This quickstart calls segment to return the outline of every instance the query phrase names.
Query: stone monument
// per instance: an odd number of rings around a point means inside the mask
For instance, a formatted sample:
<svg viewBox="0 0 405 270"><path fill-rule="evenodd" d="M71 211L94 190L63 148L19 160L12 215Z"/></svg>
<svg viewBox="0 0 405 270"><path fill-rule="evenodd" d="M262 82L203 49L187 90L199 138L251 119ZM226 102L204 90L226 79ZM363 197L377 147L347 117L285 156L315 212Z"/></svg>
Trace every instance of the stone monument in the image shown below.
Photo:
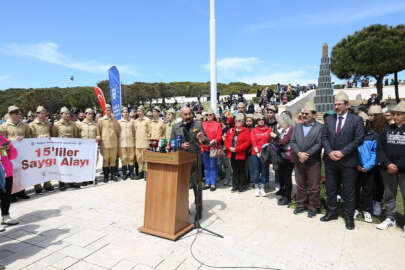
<svg viewBox="0 0 405 270"><path fill-rule="evenodd" d="M318 87L316 90L316 94L314 100L315 106L318 113L324 113L331 110L334 110L334 99L333 90L331 86L330 63L330 59L328 56L328 44L324 43L322 52L322 56L318 81Z"/></svg>

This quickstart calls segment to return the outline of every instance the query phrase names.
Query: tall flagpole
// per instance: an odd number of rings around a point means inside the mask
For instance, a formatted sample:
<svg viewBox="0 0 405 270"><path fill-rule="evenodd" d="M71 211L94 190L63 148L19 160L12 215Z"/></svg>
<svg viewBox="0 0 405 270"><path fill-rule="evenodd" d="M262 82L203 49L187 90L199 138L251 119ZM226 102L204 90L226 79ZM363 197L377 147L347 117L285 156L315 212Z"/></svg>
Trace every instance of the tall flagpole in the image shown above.
<svg viewBox="0 0 405 270"><path fill-rule="evenodd" d="M217 108L217 89L216 68L216 29L215 8L215 0L210 0L210 79L211 83L210 85L211 103L211 107L216 114Z"/></svg>

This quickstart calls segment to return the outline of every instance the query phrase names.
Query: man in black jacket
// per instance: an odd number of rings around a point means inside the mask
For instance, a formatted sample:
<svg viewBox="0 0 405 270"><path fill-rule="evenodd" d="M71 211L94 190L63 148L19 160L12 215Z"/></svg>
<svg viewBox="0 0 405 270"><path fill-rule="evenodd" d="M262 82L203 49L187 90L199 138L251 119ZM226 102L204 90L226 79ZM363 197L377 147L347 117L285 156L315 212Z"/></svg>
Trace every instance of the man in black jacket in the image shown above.
<svg viewBox="0 0 405 270"><path fill-rule="evenodd" d="M204 130L200 121L194 121L192 112L190 108L185 106L180 111L180 115L182 118L182 122L177 123L173 125L171 136L170 140L174 140L178 135L182 135L183 141L181 145L180 144L181 149L193 153L196 157L196 161L193 162L192 167L190 181L192 187L194 192L196 209L196 213L195 220L201 219L202 215L202 188L201 184L202 178L202 159L200 143L206 146L210 145L209 144L209 140Z"/></svg>
<svg viewBox="0 0 405 270"><path fill-rule="evenodd" d="M321 168L321 156L322 142L321 140L323 125L315 120L316 112L315 106L312 102L308 102L301 111L304 122L295 126L293 135L290 144L295 154L295 178L297 186L296 197L297 208L294 210L294 214L303 213L308 206L308 217L313 218L320 209L320 190ZM309 196L307 196L307 188L309 192Z"/></svg>
<svg viewBox="0 0 405 270"><path fill-rule="evenodd" d="M395 226L396 201L398 184L402 195L405 200L405 102L403 101L393 108L395 124L390 125L384 129L380 137L377 148L377 157L382 169L380 171L383 179L385 194L384 199L386 215L387 217L381 224L377 225L377 228L383 230Z"/></svg>
<svg viewBox="0 0 405 270"><path fill-rule="evenodd" d="M356 168L358 164L358 152L357 148L361 143L365 133L364 127L362 119L358 116L349 112L349 98L345 92L341 91L335 97L334 107L336 114L326 118L322 136L322 144L324 148L325 173L326 179L327 205L327 214L320 219L325 222L338 218L337 207L337 193L341 182L343 186L344 212L345 222L347 230L353 230L355 226L353 217L355 208L355 186L358 174Z"/></svg>

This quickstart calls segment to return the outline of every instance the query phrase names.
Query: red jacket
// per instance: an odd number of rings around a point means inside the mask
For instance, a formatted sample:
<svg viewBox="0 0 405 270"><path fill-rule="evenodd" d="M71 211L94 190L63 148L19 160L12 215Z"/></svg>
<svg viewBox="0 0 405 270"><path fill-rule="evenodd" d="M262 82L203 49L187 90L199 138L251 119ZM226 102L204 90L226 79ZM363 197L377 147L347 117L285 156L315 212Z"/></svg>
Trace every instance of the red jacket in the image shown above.
<svg viewBox="0 0 405 270"><path fill-rule="evenodd" d="M250 145L251 142L250 137L250 133L248 129L244 127L242 127L237 139L235 150L235 154L236 154L235 158L238 160L244 160L246 157L246 151ZM229 129L226 135L225 142L225 147L227 151L227 157L231 159L232 153L230 149L232 146L232 142L235 134L236 128L233 128Z"/></svg>
<svg viewBox="0 0 405 270"><path fill-rule="evenodd" d="M260 154L263 145L269 142L271 137L270 135L272 131L272 129L271 128L267 126L263 126L263 127L258 126L251 130L252 154L252 155L256 156L257 154L255 151L255 147L257 147Z"/></svg>
<svg viewBox="0 0 405 270"><path fill-rule="evenodd" d="M210 141L214 139L216 140L218 146L219 144L220 146L222 139L222 128L221 124L215 121L212 121L211 123L207 121L202 122L202 126L209 140ZM202 151L210 151L210 146L206 147L202 145L201 146Z"/></svg>

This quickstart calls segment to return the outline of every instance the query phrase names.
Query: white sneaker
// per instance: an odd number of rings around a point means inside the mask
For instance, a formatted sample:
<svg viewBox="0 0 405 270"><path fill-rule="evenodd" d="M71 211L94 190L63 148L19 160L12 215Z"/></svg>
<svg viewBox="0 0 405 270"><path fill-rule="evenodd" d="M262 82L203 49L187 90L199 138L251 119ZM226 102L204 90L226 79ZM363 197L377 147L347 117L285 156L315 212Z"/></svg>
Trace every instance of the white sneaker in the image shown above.
<svg viewBox="0 0 405 270"><path fill-rule="evenodd" d="M266 193L264 187L260 187L260 191L259 189L260 193L260 196L265 197L266 195Z"/></svg>
<svg viewBox="0 0 405 270"><path fill-rule="evenodd" d="M256 197L260 197L261 195L261 191L260 193L261 189L257 186L256 185L256 190L255 195Z"/></svg>
<svg viewBox="0 0 405 270"><path fill-rule="evenodd" d="M279 191L281 187L280 188L280 184L275 184L275 191L278 192Z"/></svg>
<svg viewBox="0 0 405 270"><path fill-rule="evenodd" d="M375 201L373 201L373 215L376 216L380 216L382 212L381 202Z"/></svg>
<svg viewBox="0 0 405 270"><path fill-rule="evenodd" d="M6 215L8 216L4 216L3 215L1 224L6 225L12 226L13 225L18 225L19 223L18 221L11 218L10 215Z"/></svg>
<svg viewBox="0 0 405 270"><path fill-rule="evenodd" d="M360 214L359 210L355 209L353 218L356 219L359 215Z"/></svg>
<svg viewBox="0 0 405 270"><path fill-rule="evenodd" d="M337 203L340 203L342 199L340 195L337 195Z"/></svg>
<svg viewBox="0 0 405 270"><path fill-rule="evenodd" d="M0 232L4 232L6 230L5 226L1 225L0 226Z"/></svg>
<svg viewBox="0 0 405 270"><path fill-rule="evenodd" d="M390 227L394 227L396 225L396 221L394 220L389 219L391 218L386 218L383 222L377 225L376 228L382 230L388 229Z"/></svg>
<svg viewBox="0 0 405 270"><path fill-rule="evenodd" d="M370 213L366 211L363 211L363 213L364 221L368 223L372 223L372 218Z"/></svg>

